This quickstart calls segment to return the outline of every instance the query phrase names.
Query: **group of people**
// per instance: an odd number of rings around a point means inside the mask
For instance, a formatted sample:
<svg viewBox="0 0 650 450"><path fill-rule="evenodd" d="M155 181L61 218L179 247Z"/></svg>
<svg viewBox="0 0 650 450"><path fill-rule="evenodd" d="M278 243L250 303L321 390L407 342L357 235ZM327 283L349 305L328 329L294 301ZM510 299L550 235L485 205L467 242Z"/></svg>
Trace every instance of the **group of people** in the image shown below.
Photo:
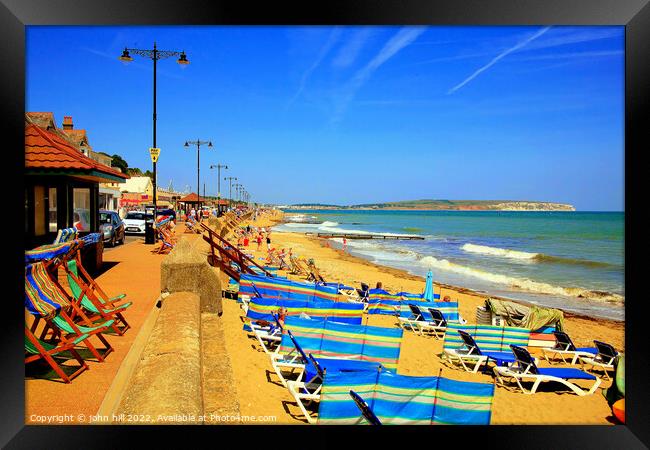
<svg viewBox="0 0 650 450"><path fill-rule="evenodd" d="M242 230L234 230L237 237L237 244L238 248L247 247L253 242L257 243L257 250L260 250L263 242L265 242L267 247L267 252L271 250L271 231L269 228L259 227L259 228L248 226Z"/></svg>

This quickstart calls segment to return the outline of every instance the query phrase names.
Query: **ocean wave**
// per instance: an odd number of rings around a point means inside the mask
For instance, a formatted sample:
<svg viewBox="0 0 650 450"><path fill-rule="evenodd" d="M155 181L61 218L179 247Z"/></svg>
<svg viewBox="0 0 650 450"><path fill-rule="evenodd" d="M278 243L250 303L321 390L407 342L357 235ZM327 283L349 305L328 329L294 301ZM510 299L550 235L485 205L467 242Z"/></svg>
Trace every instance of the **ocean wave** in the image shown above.
<svg viewBox="0 0 650 450"><path fill-rule="evenodd" d="M536 293L582 298L592 300L596 300L614 303L623 303L625 298L621 295L616 293L586 289L577 287L569 287L555 286L547 283L539 282L527 279L522 279L505 275L493 273L453 263L445 259L440 259L430 256L425 256L419 260L420 264L429 268L434 268L480 279L486 281L498 284L506 285L513 288Z"/></svg>
<svg viewBox="0 0 650 450"><path fill-rule="evenodd" d="M563 264L578 265L590 267L609 267L614 265L608 263L581 259L560 257L541 253L534 253L481 245L466 243L460 248L467 252L508 258L526 261L556 263Z"/></svg>
<svg viewBox="0 0 650 450"><path fill-rule="evenodd" d="M326 221L321 223L303 223L299 222L285 223L284 226L292 228L312 228L321 229L329 227L333 227L339 225L339 222Z"/></svg>
<svg viewBox="0 0 650 450"><path fill-rule="evenodd" d="M489 255L522 260L532 260L538 257L540 253L532 253L494 247L466 243L460 248L466 252Z"/></svg>

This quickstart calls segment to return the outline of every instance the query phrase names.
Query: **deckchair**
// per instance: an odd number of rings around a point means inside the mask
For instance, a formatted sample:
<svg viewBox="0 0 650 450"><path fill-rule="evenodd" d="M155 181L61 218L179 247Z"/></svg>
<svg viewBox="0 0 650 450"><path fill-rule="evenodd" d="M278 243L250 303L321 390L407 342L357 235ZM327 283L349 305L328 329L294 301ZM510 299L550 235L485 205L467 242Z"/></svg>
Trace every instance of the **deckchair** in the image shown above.
<svg viewBox="0 0 650 450"><path fill-rule="evenodd" d="M59 229L56 237L53 244L57 244L71 241L77 238L78 233L77 228L73 227L71 228Z"/></svg>
<svg viewBox="0 0 650 450"><path fill-rule="evenodd" d="M288 389L291 394L309 423L314 424L317 422L317 418L313 417L306 409L311 403L320 400L320 394L325 373L350 372L366 371L375 372L381 369L381 364L363 361L348 360L342 359L322 359L318 360L310 353L307 357L296 342L297 347L306 363L305 370L297 380L288 380L287 385ZM304 374L304 379L300 379Z"/></svg>
<svg viewBox="0 0 650 450"><path fill-rule="evenodd" d="M493 368L496 378L496 382L501 385L505 385L504 378L514 379L517 384L524 394L534 394L537 390L538 386L543 382L555 381L562 384L578 395L582 396L594 393L602 381L600 378L576 368L538 368L529 352L525 348L511 345L512 350L515 356L516 362L510 366L497 366ZM568 380L584 380L595 381L589 390L585 390ZM522 380L530 380L534 382L532 388L528 392L522 385Z"/></svg>
<svg viewBox="0 0 650 450"><path fill-rule="evenodd" d="M297 275L304 276L308 276L308 271L304 270L300 265L296 258L294 256L290 256L289 259L291 266L291 273Z"/></svg>
<svg viewBox="0 0 650 450"><path fill-rule="evenodd" d="M274 316L275 325L271 324L267 327L251 324L251 328L253 333L257 339L265 353L270 354L274 352L281 343L283 330L282 324L280 323L277 315Z"/></svg>
<svg viewBox="0 0 650 450"><path fill-rule="evenodd" d="M619 354L614 347L609 344L599 341L594 340L597 350L597 354L588 356L580 356L581 364L583 369L586 369L586 366L591 366L591 371L597 367L603 370L605 379L609 380L610 378L607 372L609 370L615 371L615 361Z"/></svg>
<svg viewBox="0 0 650 450"><path fill-rule="evenodd" d="M356 393L352 390L350 390L349 393L351 397L360 411L363 417L368 421L370 425L382 425L381 421L377 417L372 411L366 402Z"/></svg>
<svg viewBox="0 0 650 450"><path fill-rule="evenodd" d="M77 260L71 259L63 266L66 272L68 285L75 300L86 310L105 320L116 319L111 327L118 335L122 335L131 327L122 314L132 303L130 302L124 303L116 307L110 303L102 302L98 296L96 291L81 278L77 269ZM118 328L118 321L122 324L122 328Z"/></svg>
<svg viewBox="0 0 650 450"><path fill-rule="evenodd" d="M162 229L157 229L158 240L160 241L160 245L155 251L159 254L168 253L174 248L174 244L171 239L169 235L164 233Z"/></svg>
<svg viewBox="0 0 650 450"><path fill-rule="evenodd" d="M547 362L551 363L551 360L558 356L561 358L562 362L567 363L566 357L571 357L571 361L570 364L575 365L581 356L591 357L595 356L598 352L597 348L590 348L586 347L578 348L576 347L567 333L559 331L553 331L556 341L555 347L549 348L541 347L543 355Z"/></svg>
<svg viewBox="0 0 650 450"><path fill-rule="evenodd" d="M443 314L439 309L433 308L427 308L432 317L432 320L424 323L418 323L418 327L422 335L431 335L438 339L445 336L444 335L446 331L447 321Z"/></svg>
<svg viewBox="0 0 650 450"><path fill-rule="evenodd" d="M71 383L69 382L88 368L86 363L81 357L74 347L87 339L86 335L79 336L74 339L68 340L60 340L55 343L50 343L42 341L36 337L25 324L25 331L24 346L26 355L24 362L27 364L41 359L45 360L60 378L66 383ZM63 352L69 352L72 356L79 364L79 368L68 376L58 363L55 358L59 358Z"/></svg>
<svg viewBox="0 0 650 450"><path fill-rule="evenodd" d="M418 333L419 335L419 329L416 322L425 322L424 316L421 311L419 307L415 305L409 304L408 306L411 312L411 315L406 317L398 317L399 326L405 329L409 329Z"/></svg>
<svg viewBox="0 0 650 450"><path fill-rule="evenodd" d="M86 326L75 323L64 309L71 305L66 296L52 280L46 270L42 262L33 263L25 266L25 306L36 318L30 331L35 332L39 319L43 319L47 325L40 338L44 340L48 331L52 331L52 338L64 340L76 339L85 336L84 343L100 363L113 349L106 339L101 333L107 330L115 321L111 320L90 326ZM87 338L95 335L105 347L103 356ZM44 311L53 309L59 312L55 314L43 314Z"/></svg>
<svg viewBox="0 0 650 450"><path fill-rule="evenodd" d="M482 351L472 336L468 333L462 330L457 330L463 340L463 344L460 348L454 349L445 349L444 352L448 355L448 359L453 362L458 361L467 372L476 373L483 364L487 365L490 359L494 361L499 365L505 365L515 363L515 358L512 352L492 351ZM471 363L475 363L473 367L468 367Z"/></svg>

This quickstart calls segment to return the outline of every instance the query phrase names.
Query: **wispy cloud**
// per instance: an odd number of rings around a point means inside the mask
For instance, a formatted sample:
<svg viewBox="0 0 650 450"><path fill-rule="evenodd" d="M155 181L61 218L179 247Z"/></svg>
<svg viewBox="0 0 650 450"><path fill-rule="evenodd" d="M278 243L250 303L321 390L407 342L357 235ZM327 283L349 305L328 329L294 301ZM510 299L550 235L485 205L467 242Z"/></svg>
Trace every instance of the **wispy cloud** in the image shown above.
<svg viewBox="0 0 650 450"><path fill-rule="evenodd" d="M399 52L417 39L426 29L426 27L410 27L403 28L390 38L378 53L361 69L357 72L346 87L345 92L337 106L331 122L339 122L342 118L347 108L359 89L363 86L376 70Z"/></svg>
<svg viewBox="0 0 650 450"><path fill-rule="evenodd" d="M344 68L352 65L357 58L361 50L373 33L373 28L363 28L352 36L347 42L346 44L341 47L337 55L332 62L332 66L339 68Z"/></svg>
<svg viewBox="0 0 650 450"><path fill-rule="evenodd" d="M296 92L289 102L287 108L293 104L303 92L307 81L316 68L320 65L331 49L340 37L341 31L339 27L335 27L330 33L327 40L323 46L322 46L316 59L306 71L302 75L299 86Z"/></svg>
<svg viewBox="0 0 650 450"><path fill-rule="evenodd" d="M620 56L624 54L624 50L606 50L604 51L596 51L574 52L552 53L546 54L516 57L516 61L530 61L547 60L570 59L595 58L613 56Z"/></svg>
<svg viewBox="0 0 650 450"><path fill-rule="evenodd" d="M491 67L506 56L524 47L528 44L541 36L548 31L552 27L548 26L543 28L514 46L503 51L489 62L481 67L460 83L450 89L447 93L448 95L455 92L477 77L479 75Z"/></svg>

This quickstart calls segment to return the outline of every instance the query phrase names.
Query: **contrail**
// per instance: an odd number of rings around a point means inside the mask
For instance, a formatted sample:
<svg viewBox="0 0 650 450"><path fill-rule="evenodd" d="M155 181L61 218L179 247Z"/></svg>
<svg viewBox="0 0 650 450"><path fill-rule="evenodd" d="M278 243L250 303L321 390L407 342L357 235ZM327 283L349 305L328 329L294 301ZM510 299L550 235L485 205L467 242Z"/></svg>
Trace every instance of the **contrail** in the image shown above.
<svg viewBox="0 0 650 450"><path fill-rule="evenodd" d="M495 64L500 60L509 54L518 50L525 46L545 33L552 27L548 26L543 28L528 38L512 47L504 51L498 55L485 65L477 70L462 82L450 89L447 93L449 95L456 91L468 83L475 78L480 74Z"/></svg>

